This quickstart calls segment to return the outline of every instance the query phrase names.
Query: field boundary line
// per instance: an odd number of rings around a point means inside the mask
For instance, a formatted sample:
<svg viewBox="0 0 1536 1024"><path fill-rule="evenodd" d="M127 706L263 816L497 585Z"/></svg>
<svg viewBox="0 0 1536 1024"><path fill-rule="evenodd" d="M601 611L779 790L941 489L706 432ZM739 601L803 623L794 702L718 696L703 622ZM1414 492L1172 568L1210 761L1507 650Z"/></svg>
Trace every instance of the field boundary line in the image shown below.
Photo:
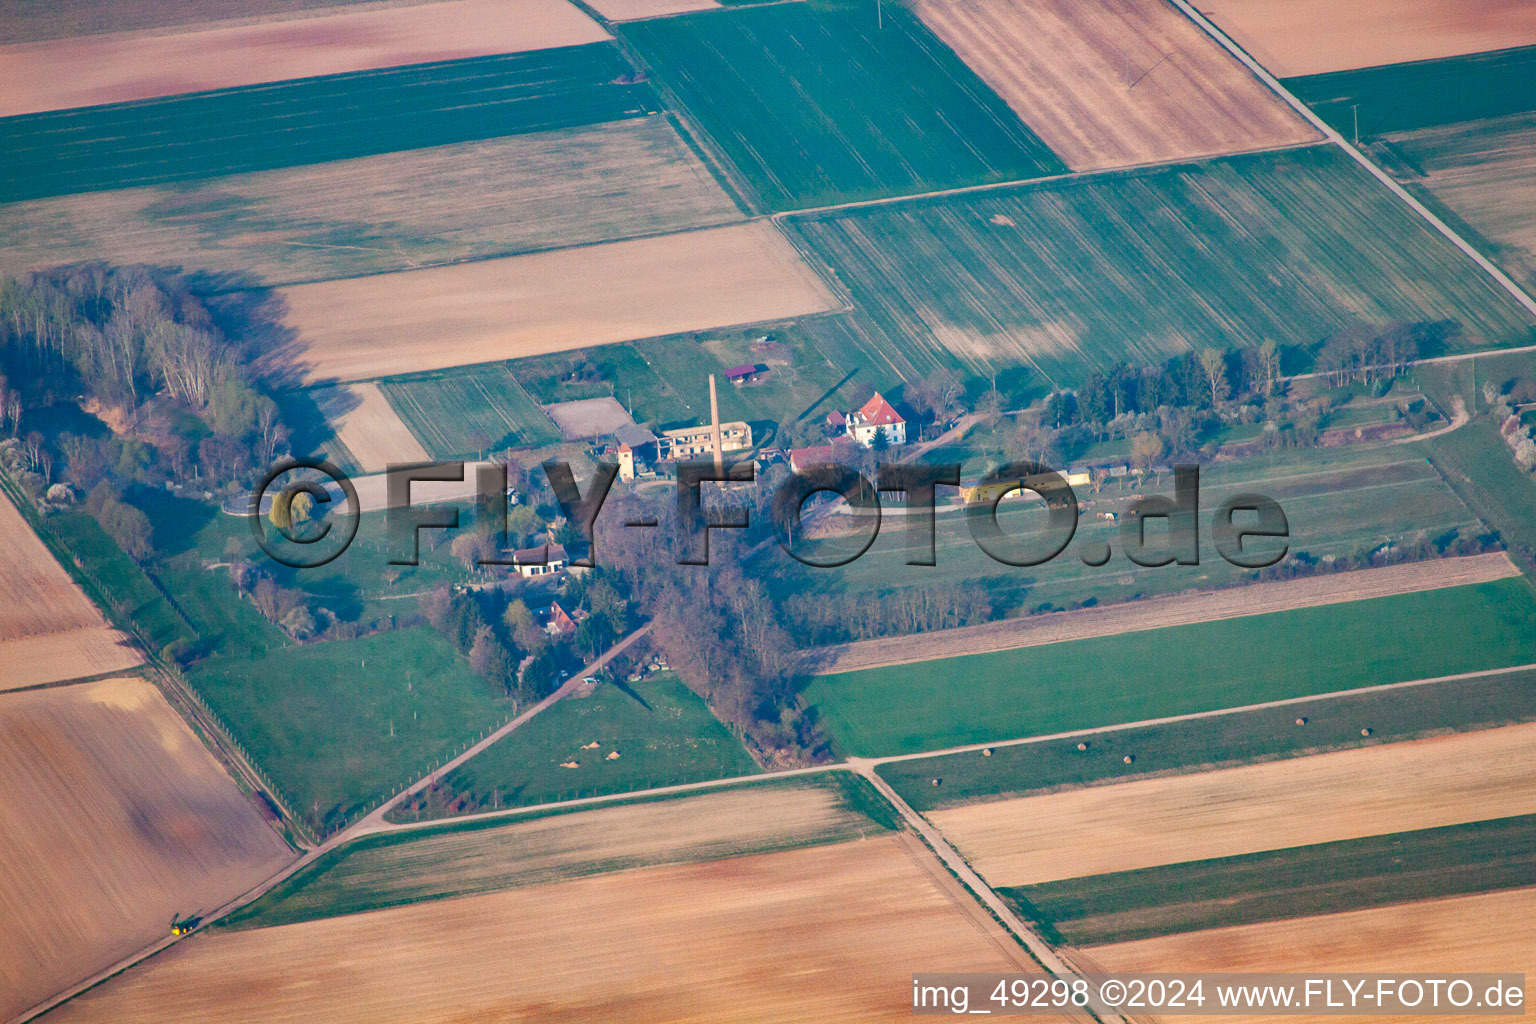
<svg viewBox="0 0 1536 1024"><path fill-rule="evenodd" d="M1169 1L1239 61L1334 144L1365 169L1419 216L1470 258L1532 315L1536 317L1536 301L1503 271L1372 160L1329 125L1283 85L1278 78L1266 69L1186 0Z"/></svg>
<svg viewBox="0 0 1536 1024"><path fill-rule="evenodd" d="M1520 570L1503 550L1494 552L1314 575L1135 600L1068 611L1046 613L941 630L897 635L807 649L799 653L800 672L807 675L830 675L1136 633L1320 607L1491 582L1522 575ZM1290 597L1270 606L1252 606L1253 595ZM890 649L902 641L919 646L909 654ZM1353 593L1351 584L1367 588L1365 593Z"/></svg>

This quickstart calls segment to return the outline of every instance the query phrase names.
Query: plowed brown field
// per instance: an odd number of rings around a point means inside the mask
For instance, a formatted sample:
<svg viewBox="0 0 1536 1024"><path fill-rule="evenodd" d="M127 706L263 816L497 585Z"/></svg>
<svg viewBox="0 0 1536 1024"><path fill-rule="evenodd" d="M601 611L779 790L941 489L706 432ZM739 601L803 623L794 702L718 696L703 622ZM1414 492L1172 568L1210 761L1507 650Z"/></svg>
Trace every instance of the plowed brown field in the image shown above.
<svg viewBox="0 0 1536 1024"><path fill-rule="evenodd" d="M439 3L365 7L304 17L217 25L181 32L150 31L86 36L0 47L0 65L6 68L6 88L0 92L0 117L355 71L596 42L611 38L599 25L565 0L447 0Z"/></svg>
<svg viewBox="0 0 1536 1024"><path fill-rule="evenodd" d="M142 658L127 638L111 627L61 567L8 498L0 494L0 666L0 691L117 671L140 664Z"/></svg>
<svg viewBox="0 0 1536 1024"><path fill-rule="evenodd" d="M926 24L970 65L1073 170L1089 170L1283 146L1315 140L1318 134L1192 22L1163 0L1101 0L1087 5L1076 0L916 0L915 9Z"/></svg>
<svg viewBox="0 0 1536 1024"><path fill-rule="evenodd" d="M1441 899L1375 909L1210 930L1093 948L1089 956L1105 969L1122 972L1173 972L1418 973L1426 977L1444 977L1451 972L1522 972L1536 978L1536 889L1524 889ZM1239 1020L1256 1023L1339 1020L1335 1017L1243 1015ZM1351 1023L1448 1019L1444 1017L1349 1016ZM1159 1021L1196 1023L1213 1018L1159 1013ZM1527 1019L1512 1015L1469 1018L1484 1021Z"/></svg>
<svg viewBox="0 0 1536 1024"><path fill-rule="evenodd" d="M1442 0L1200 0L1194 5L1276 76L1287 77L1445 57L1536 44L1536 0L1477 0L1471 3Z"/></svg>
<svg viewBox="0 0 1536 1024"><path fill-rule="evenodd" d="M1155 778L941 810L929 815L992 885L1022 885L1532 813L1536 813L1536 724L1526 724L1197 773Z"/></svg>
<svg viewBox="0 0 1536 1024"><path fill-rule="evenodd" d="M139 679L119 679L0 695L0 1019L7 1019L168 933L172 915L211 910L270 876L291 858L291 852L151 684Z"/></svg>
<svg viewBox="0 0 1536 1024"><path fill-rule="evenodd" d="M298 346L273 357L293 364L310 378L351 380L515 358L693 330L791 317L830 309L836 301L771 222L759 222L393 274L284 288Z"/></svg>
<svg viewBox="0 0 1536 1024"><path fill-rule="evenodd" d="M930 855L906 835L698 864L652 868L281 927L195 937L63 1007L49 1021L202 1021L442 1024L461 1021L624 1022L793 1020L797 1022L908 1021L912 970L1036 972L1028 956L946 875L929 873Z"/></svg>

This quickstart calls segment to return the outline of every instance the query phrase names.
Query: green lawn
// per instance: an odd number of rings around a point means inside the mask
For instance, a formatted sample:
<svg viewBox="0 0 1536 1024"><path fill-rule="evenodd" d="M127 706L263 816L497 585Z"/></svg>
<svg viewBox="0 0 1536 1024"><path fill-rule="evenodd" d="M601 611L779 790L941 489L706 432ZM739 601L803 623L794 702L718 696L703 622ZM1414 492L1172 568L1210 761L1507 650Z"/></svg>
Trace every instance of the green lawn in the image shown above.
<svg viewBox="0 0 1536 1024"><path fill-rule="evenodd" d="M885 4L880 28L874 4L863 3L837 11L792 4L697 13L619 25L620 38L636 50L657 79L704 128L769 210L787 210L867 198L1060 173L1066 170L1057 158L977 76L901 5Z"/></svg>
<svg viewBox="0 0 1536 1024"><path fill-rule="evenodd" d="M739 742L711 714L705 702L669 673L622 687L605 683L592 696L559 702L445 778L439 791L398 812L401 819L520 806L757 773L759 769ZM569 762L580 764L577 768L560 767ZM621 756L607 760L614 750Z"/></svg>
<svg viewBox="0 0 1536 1024"><path fill-rule="evenodd" d="M1235 856L998 890L1026 916L1047 923L1068 942L1082 946L1127 941L1196 930L1349 911L1411 901L1529 886L1536 877L1536 814Z"/></svg>
<svg viewBox="0 0 1536 1024"><path fill-rule="evenodd" d="M1536 592L1523 577L1481 584L985 654L818 677L803 691L842 753L863 756L882 756L1161 717L1393 682L1536 662Z"/></svg>
<svg viewBox="0 0 1536 1024"><path fill-rule="evenodd" d="M433 630L416 626L350 641L327 642L273 649L262 656L214 657L188 671L188 679L289 799L293 810L322 832L332 831L378 799L423 775L511 716L511 705L495 694Z"/></svg>
<svg viewBox="0 0 1536 1024"><path fill-rule="evenodd" d="M816 777L770 780L694 793L619 801L604 806L438 826L367 836L325 856L225 922L240 927L265 927L434 899L449 898L657 864L704 861L844 841L893 829L892 811L865 780L847 772L829 772ZM815 811L780 821L775 817L787 790L805 791ZM755 820L740 820L741 811L760 798L764 803ZM837 797L830 809L815 800L815 792L830 790Z"/></svg>
<svg viewBox="0 0 1536 1024"><path fill-rule="evenodd" d="M1536 673L1527 670L1424 685L1405 692L1385 691L1309 699L1283 706L1083 736L1089 750L1077 751L1075 739L996 747L989 758L974 752L889 762L876 770L913 808L924 812L971 802L1027 795L1059 788L1130 779L1172 771L1193 771L1417 738L1449 730L1469 731L1536 719ZM1373 735L1364 739L1358 730L1368 725ZM1132 765L1123 764L1125 755L1135 755ZM940 788L931 785L934 777L943 779ZM1304 727L1294 724L1298 717L1307 719Z"/></svg>
<svg viewBox="0 0 1536 1024"><path fill-rule="evenodd" d="M383 381L379 385L392 407L434 458L482 457L488 451L510 447L539 446L560 442L559 431L505 363L492 363L465 369Z"/></svg>
<svg viewBox="0 0 1536 1024"><path fill-rule="evenodd" d="M789 222L812 252L834 268L860 308L918 372L954 365L977 377L1024 365L1048 381L1071 387L1120 360L1149 366L1194 348L1256 345L1267 338L1308 351L1335 332L1357 324L1444 324L1421 355L1527 343L1533 321L1501 288L1333 146L1312 148L1084 177L901 204L804 215Z"/></svg>
<svg viewBox="0 0 1536 1024"><path fill-rule="evenodd" d="M0 120L0 202L186 180L317 163L620 119L656 109L655 98L648 84L619 82L633 72L612 43L589 45L379 69L71 110L32 114ZM118 144L123 137L135 140L131 148Z"/></svg>
<svg viewBox="0 0 1536 1024"><path fill-rule="evenodd" d="M1282 83L1343 135L1353 138L1356 105L1361 136L1408 130L1536 110L1536 91L1530 87L1536 72L1536 46L1297 77Z"/></svg>

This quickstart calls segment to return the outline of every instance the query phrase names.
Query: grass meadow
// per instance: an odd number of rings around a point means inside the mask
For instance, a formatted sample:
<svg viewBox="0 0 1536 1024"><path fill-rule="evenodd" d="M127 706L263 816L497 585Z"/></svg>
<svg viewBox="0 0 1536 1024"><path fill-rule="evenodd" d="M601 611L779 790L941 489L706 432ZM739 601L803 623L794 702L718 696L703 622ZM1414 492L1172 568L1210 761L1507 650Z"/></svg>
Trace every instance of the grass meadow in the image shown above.
<svg viewBox="0 0 1536 1024"><path fill-rule="evenodd" d="M1536 590L1522 577L1494 582L963 657L817 677L802 692L841 752L848 755L885 756L1190 713L1355 688L1536 662Z"/></svg>
<svg viewBox="0 0 1536 1024"><path fill-rule="evenodd" d="M1525 670L1429 684L1413 689L1411 696L1388 691L1315 698L1284 706L1093 734L1082 737L1089 749L1078 751L1074 739L996 747L989 758L974 752L889 762L878 767L879 774L913 807L924 812L968 803L1035 794L1061 788L1129 780L1172 771L1197 771L1333 750L1419 738L1446 730L1469 731L1536 719L1536 672ZM1370 738L1359 735L1364 724L1373 729ZM940 788L931 784L934 777L943 779Z"/></svg>
<svg viewBox="0 0 1536 1024"><path fill-rule="evenodd" d="M367 71L0 119L0 202L187 180L330 161L615 120L657 109L648 85L618 81L632 71L613 44L607 43Z"/></svg>
<svg viewBox="0 0 1536 1024"><path fill-rule="evenodd" d="M807 214L788 221L807 248L835 271L858 305L904 361L923 370L959 363L970 376L1028 366L1049 382L1070 387L1122 360L1145 366L1192 349L1257 344L1267 338L1309 352L1332 334L1354 325L1439 324L1439 340L1426 355L1530 342L1532 320L1507 294L1334 147L1312 148L1116 173L880 207Z"/></svg>
<svg viewBox="0 0 1536 1024"><path fill-rule="evenodd" d="M393 409L434 458L478 457L491 450L513 447L530 447L559 443L560 435L554 424L506 365L498 363L414 377L389 379L379 385Z"/></svg>
<svg viewBox="0 0 1536 1024"><path fill-rule="evenodd" d="M619 37L638 52L660 83L714 140L767 210L783 210L1058 173L1066 168L992 91L902 6L886 4L880 28L873 3L835 11L796 3L700 13L622 24Z"/></svg>

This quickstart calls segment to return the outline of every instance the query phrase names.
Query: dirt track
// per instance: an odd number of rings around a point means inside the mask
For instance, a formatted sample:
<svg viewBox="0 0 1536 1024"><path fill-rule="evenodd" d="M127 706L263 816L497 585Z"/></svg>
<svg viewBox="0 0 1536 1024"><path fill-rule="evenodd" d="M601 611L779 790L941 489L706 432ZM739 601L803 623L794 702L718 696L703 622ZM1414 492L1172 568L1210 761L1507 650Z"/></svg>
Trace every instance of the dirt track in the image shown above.
<svg viewBox="0 0 1536 1024"><path fill-rule="evenodd" d="M1316 140L1318 135L1193 24L1161 0L1104 0L1090 5L1070 0L918 0L915 8L924 22L968 63L1073 170L1090 170L1282 146Z"/></svg>
<svg viewBox="0 0 1536 1024"><path fill-rule="evenodd" d="M1445 0L1201 0L1197 7L1277 77L1287 77L1459 55L1536 43L1536 0L1481 0L1448 4Z"/></svg>
<svg viewBox="0 0 1536 1024"><path fill-rule="evenodd" d="M0 63L6 67L6 88L0 95L0 116L129 101L199 91L371 69L594 42L611 38L599 25L564 0L446 0L440 3L360 8L306 17L208 26L185 32L142 32L87 36L0 47Z"/></svg>
<svg viewBox="0 0 1536 1024"><path fill-rule="evenodd" d="M1347 750L1194 774L1171 776L959 807L928 815L992 885L1022 885L1536 812L1536 723Z"/></svg>
<svg viewBox="0 0 1536 1024"><path fill-rule="evenodd" d="M1437 560L1268 583L1011 619L975 626L814 648L803 653L801 671L807 674L827 674L939 659L1309 607L1489 581L1519 575L1519 571L1502 551L1488 554Z"/></svg>
<svg viewBox="0 0 1536 1024"><path fill-rule="evenodd" d="M48 1020L135 1023L173 1019L205 1021L447 1024L461 1021L624 1022L790 1020L808 1022L911 1020L911 970L1036 972L1026 956L946 878L934 879L907 837L882 838L700 864L642 869L470 898L443 901L277 928L197 936L63 1007Z"/></svg>

